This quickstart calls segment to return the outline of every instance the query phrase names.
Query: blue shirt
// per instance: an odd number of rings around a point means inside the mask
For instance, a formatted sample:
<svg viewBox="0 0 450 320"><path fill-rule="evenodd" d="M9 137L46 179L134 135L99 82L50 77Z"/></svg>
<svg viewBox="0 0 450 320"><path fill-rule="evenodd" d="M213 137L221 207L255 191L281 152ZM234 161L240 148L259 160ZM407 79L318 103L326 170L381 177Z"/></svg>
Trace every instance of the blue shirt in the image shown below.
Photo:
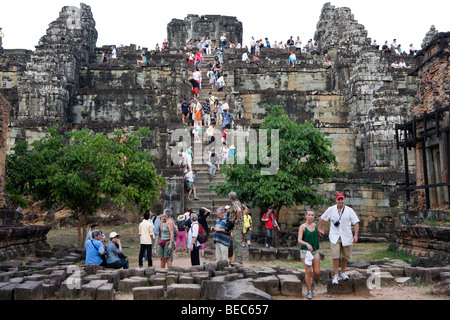
<svg viewBox="0 0 450 320"><path fill-rule="evenodd" d="M101 253L105 252L103 244L100 240L93 239L93 240L86 241L85 245L86 253L86 258L85 265L96 264L100 265L103 261L101 257Z"/></svg>
<svg viewBox="0 0 450 320"><path fill-rule="evenodd" d="M119 254L123 252L111 241L110 240L106 248L106 260L107 264L111 264L117 261L120 261Z"/></svg>
<svg viewBox="0 0 450 320"><path fill-rule="evenodd" d="M161 219L158 217L157 216L154 222L154 233L155 235L159 235L160 233L160 231Z"/></svg>
<svg viewBox="0 0 450 320"><path fill-rule="evenodd" d="M229 124L230 124L231 120L233 117L234 116L230 113L226 112L227 113L223 113L223 116L222 127L224 127Z"/></svg>
<svg viewBox="0 0 450 320"><path fill-rule="evenodd" d="M230 235L229 233L219 232L215 231L213 237L213 242L215 243L219 243L226 246L227 247L229 247L231 242L230 239ZM218 217L215 224L215 228L226 229L227 219L225 218L221 220Z"/></svg>

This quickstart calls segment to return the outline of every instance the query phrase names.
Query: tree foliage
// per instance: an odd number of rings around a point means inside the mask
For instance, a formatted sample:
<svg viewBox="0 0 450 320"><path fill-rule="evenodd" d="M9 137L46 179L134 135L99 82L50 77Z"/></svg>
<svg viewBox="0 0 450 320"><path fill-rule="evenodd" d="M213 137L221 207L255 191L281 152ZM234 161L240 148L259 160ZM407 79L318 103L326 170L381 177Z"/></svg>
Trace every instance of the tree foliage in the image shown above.
<svg viewBox="0 0 450 320"><path fill-rule="evenodd" d="M163 178L157 174L149 153L141 150L141 139L149 135L149 130L142 128L138 131L126 135L122 130L115 131L111 138L103 134L97 134L87 129L79 131L68 132L63 135L58 134L57 129L50 129L48 134L43 138L32 143L30 149L26 141L18 142L14 148L14 153L7 157L6 166L6 172L7 178L6 189L13 199L18 199L30 197L35 201L42 201L49 208L59 205L65 205L74 212L74 217L78 220L79 246L83 245L81 233L83 227L83 238L86 232L86 218L100 207L105 196L109 196L117 206L124 205L136 204L142 209L151 208L153 202L159 197L161 190L166 185Z"/></svg>
<svg viewBox="0 0 450 320"><path fill-rule="evenodd" d="M289 207L295 204L321 205L326 202L317 192L318 185L329 180L340 172L337 168L337 161L335 155L330 151L331 142L325 138L323 134L310 123L297 124L288 117L282 106L266 106L269 111L260 129L268 129L267 137L271 137L271 130L279 130L279 144L267 143L268 154L272 154L274 146L279 148L279 165L277 173L272 175L262 175L260 170L270 166L262 164L259 156L256 164L250 164L248 151L245 160L245 164L235 164L231 166L224 165L220 171L226 175L225 183L210 188L217 193L224 195L231 191L235 191L242 202L246 202L263 208L269 205L274 205L277 216L281 207ZM258 154L261 147L259 143L257 148Z"/></svg>

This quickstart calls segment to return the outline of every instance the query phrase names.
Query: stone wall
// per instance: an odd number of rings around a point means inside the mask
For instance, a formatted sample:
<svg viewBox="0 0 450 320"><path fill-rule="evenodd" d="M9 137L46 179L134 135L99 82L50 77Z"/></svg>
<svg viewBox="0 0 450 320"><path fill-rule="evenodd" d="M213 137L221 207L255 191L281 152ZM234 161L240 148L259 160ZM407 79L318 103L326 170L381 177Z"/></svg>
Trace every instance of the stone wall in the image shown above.
<svg viewBox="0 0 450 320"><path fill-rule="evenodd" d="M416 77L408 74L412 69L392 70L389 64L399 57L370 49L370 40L364 27L356 21L348 8L335 8L328 3L324 5L315 37L320 49L319 55L298 55L295 67L288 66L288 54L282 50L263 49L258 62L245 63L241 61L242 50L226 49L224 55L224 73L228 74L227 98L232 110L240 115L234 124L241 129L258 128L266 114L263 104L277 104L285 106L288 116L299 123L312 122L331 140L340 168L348 172L349 176L321 186L321 192L326 199L334 199L335 192L345 192L349 203L361 217L362 233L389 236L397 220L397 214L405 202L403 193L398 194L395 189L404 183L403 158L395 151L393 125L408 119L417 84ZM158 171L164 175L170 186L164 193L160 206L178 208L182 200L182 174L176 170L170 160L171 133L182 125L177 106L183 96L190 97L190 84L186 82L190 69L184 59L184 44L189 36L196 40L209 35L216 41L224 31L230 42L242 42L242 25L235 17L189 15L185 20L172 20L168 25L169 52L158 53L133 46L118 49L118 60L113 64L101 64L101 53L109 50L108 46L96 47L95 22L88 6L63 8L59 18L50 25L46 35L41 39L35 53L24 51L7 51L0 58L0 91L7 96L12 106L8 149L19 139L26 139L30 142L45 135L47 127L56 123L66 130L88 127L98 132L110 133L116 129L134 130L139 126L149 126L153 135L143 143L152 154ZM304 206L297 206L282 211L281 219L283 231L295 233L303 218ZM145 53L148 62L138 69L135 65L141 53ZM323 64L325 50L334 63L331 67ZM415 64L408 56L402 56L409 66ZM82 23L77 24L78 15L83 16ZM271 61L265 61L265 56L270 56Z"/></svg>
<svg viewBox="0 0 450 320"><path fill-rule="evenodd" d="M181 47L185 47L187 39L191 38L194 46L203 38L209 37L212 42L212 49L216 48L220 46L220 38L224 32L227 37L228 43L232 43L237 44L242 42L243 27L241 22L235 17L214 15L206 15L200 16L192 14L189 14L184 20L174 19L167 25L167 39L170 47L180 48Z"/></svg>

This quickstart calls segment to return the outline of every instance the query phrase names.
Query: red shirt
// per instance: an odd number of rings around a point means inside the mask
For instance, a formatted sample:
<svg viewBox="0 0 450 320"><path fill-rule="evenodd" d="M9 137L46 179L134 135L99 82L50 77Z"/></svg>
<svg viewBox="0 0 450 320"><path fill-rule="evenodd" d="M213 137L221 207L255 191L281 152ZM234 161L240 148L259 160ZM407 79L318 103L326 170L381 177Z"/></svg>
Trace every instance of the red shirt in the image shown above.
<svg viewBox="0 0 450 320"><path fill-rule="evenodd" d="M265 226L267 230L268 229L274 229L274 224L273 226L272 219L270 217L272 217L275 222L276 220L276 216L272 213L271 212L269 216L268 217L268 212L263 215L262 219L267 219L265 218L269 217L269 220L267 221Z"/></svg>

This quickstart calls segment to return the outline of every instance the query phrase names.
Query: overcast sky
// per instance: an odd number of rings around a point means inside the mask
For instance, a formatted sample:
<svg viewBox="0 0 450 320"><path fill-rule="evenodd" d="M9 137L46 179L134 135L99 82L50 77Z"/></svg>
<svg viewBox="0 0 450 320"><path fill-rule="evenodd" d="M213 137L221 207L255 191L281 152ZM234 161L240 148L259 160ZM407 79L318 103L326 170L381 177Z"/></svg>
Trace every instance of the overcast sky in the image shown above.
<svg viewBox="0 0 450 320"><path fill-rule="evenodd" d="M239 0L172 0L166 1L126 0L88 0L84 1L62 0L40 0L36 1L12 0L0 0L0 26L5 34L3 45L5 49L34 49L41 37L45 34L49 24L58 18L61 8L65 6L78 6L83 2L91 7L99 35L97 46L109 45L132 44L153 49L156 43L161 44L167 36L167 24L174 18L183 20L188 14L234 16L243 23L244 35L244 45L248 46L251 36L258 38L268 37L271 42L278 41L285 43L289 36L299 36L304 42L313 37L323 4L328 1L304 0L251 1ZM420 2L408 0L335 0L330 3L337 7L349 7L356 20L366 28L369 37L379 43L395 38L406 49L411 42L419 49L427 31L433 24L440 33L450 31L450 0L429 0Z"/></svg>

